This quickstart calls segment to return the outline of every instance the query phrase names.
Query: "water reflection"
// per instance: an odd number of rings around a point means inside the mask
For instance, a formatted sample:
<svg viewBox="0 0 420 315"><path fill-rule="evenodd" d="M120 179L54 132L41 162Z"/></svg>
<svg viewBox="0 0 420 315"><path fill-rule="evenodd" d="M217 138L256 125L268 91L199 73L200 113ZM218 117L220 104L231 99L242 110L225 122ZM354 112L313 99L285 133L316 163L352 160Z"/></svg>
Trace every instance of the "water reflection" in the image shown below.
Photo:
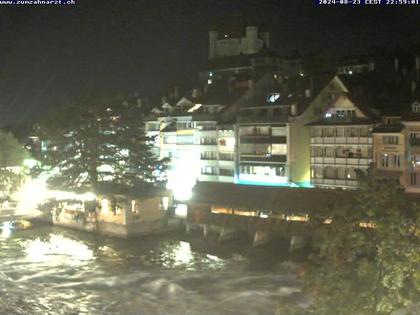
<svg viewBox="0 0 420 315"><path fill-rule="evenodd" d="M0 238L0 314L29 314L33 315L58 314L87 314L196 315L213 315L217 314L240 315L252 314L257 315L274 314L279 301L292 298L301 301L300 286L289 271L275 268L276 255L281 251L268 248L257 251L258 260L250 259L253 248L242 249L239 243L222 244L203 240L197 236L174 235L123 240L49 227L39 227L34 229L18 231L12 228L9 238ZM268 262L273 262L270 269L266 268Z"/></svg>
<svg viewBox="0 0 420 315"><path fill-rule="evenodd" d="M1 232L0 237L6 239L10 237L12 232L12 222L3 222L1 225Z"/></svg>
<svg viewBox="0 0 420 315"><path fill-rule="evenodd" d="M69 264L73 265L82 263L86 261L94 259L93 251L88 248L88 246L82 243L60 235L51 234L48 240L42 240L39 238L28 241L25 245L26 258L32 262L47 262L52 265L65 264Z"/></svg>

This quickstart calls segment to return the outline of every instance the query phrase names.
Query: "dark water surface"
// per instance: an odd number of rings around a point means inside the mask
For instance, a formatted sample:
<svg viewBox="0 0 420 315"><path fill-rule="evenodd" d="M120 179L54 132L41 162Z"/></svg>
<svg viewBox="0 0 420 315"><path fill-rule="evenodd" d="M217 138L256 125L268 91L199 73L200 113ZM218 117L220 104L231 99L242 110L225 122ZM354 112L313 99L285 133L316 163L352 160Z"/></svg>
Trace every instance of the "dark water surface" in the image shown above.
<svg viewBox="0 0 420 315"><path fill-rule="evenodd" d="M308 302L300 293L300 286L294 275L294 264L290 263L286 247L278 243L254 249L246 240L222 243L214 239L203 240L199 234L174 233L167 235L124 240L47 226L39 226L24 230L10 229L10 225L0 224L0 314L10 315L17 314L43 315L48 314L87 314L194 315L243 314L256 315L275 314L279 304L292 301L303 306Z"/></svg>

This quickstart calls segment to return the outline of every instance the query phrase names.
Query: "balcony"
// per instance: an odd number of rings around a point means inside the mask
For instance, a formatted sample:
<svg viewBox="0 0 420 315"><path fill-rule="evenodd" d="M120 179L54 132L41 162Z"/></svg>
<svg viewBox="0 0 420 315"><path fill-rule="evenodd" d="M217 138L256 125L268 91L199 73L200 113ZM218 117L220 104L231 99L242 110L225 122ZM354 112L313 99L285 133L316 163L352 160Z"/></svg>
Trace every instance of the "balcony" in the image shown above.
<svg viewBox="0 0 420 315"><path fill-rule="evenodd" d="M275 136L267 135L252 134L248 135L244 135L240 136L240 142L245 144L248 143L259 143L263 144L268 143L273 143L286 144L287 142L287 137L285 136Z"/></svg>
<svg viewBox="0 0 420 315"><path fill-rule="evenodd" d="M420 147L420 138L410 138L410 145L413 147Z"/></svg>
<svg viewBox="0 0 420 315"><path fill-rule="evenodd" d="M356 188L358 185L358 181L355 179L340 179L318 178L312 178L311 181L315 186L332 187L333 187Z"/></svg>
<svg viewBox="0 0 420 315"><path fill-rule="evenodd" d="M200 156L200 160L210 161L215 160L217 160L217 157L215 156Z"/></svg>
<svg viewBox="0 0 420 315"><path fill-rule="evenodd" d="M219 154L219 160L222 161L234 161L234 157L233 153L232 155L224 155L220 153Z"/></svg>
<svg viewBox="0 0 420 315"><path fill-rule="evenodd" d="M369 137L311 137L311 144L318 145L328 145L332 144L343 145L347 144L354 145L371 145L372 143L372 139L369 135Z"/></svg>
<svg viewBox="0 0 420 315"><path fill-rule="evenodd" d="M311 164L315 164L334 165L346 165L357 166L368 167L372 162L372 158L364 157L354 157L350 158L342 157L311 157Z"/></svg>
<svg viewBox="0 0 420 315"><path fill-rule="evenodd" d="M280 163L284 163L288 160L286 155L273 155L267 154L245 153L241 153L240 156L240 161L243 162L267 162Z"/></svg>
<svg viewBox="0 0 420 315"><path fill-rule="evenodd" d="M260 122L258 123L265 122L281 122L285 123L289 121L289 115L284 115L278 114L274 115L262 114L240 114L238 117L238 122L242 123L246 123L249 122L253 123Z"/></svg>

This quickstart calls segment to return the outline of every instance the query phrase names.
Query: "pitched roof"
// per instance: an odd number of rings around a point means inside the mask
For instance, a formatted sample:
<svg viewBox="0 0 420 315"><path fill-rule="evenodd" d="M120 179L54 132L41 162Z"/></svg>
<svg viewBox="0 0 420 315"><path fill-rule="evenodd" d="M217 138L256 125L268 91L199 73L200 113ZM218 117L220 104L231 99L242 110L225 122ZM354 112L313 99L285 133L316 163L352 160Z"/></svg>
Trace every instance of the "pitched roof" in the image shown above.
<svg viewBox="0 0 420 315"><path fill-rule="evenodd" d="M188 204L202 204L240 208L251 211L260 210L265 210L280 213L306 213L317 212L318 214L327 213L331 207L345 196L353 196L356 192L352 191L332 190L309 188L300 188L278 187L262 186L242 185L227 183L198 182L193 189L193 195Z"/></svg>

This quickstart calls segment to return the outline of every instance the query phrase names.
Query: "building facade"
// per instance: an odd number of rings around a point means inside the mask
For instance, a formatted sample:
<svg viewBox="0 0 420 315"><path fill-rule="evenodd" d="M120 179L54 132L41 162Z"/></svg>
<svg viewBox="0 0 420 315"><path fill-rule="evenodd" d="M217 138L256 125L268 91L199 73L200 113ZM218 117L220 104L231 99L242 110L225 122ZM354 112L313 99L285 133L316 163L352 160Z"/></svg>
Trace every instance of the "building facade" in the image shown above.
<svg viewBox="0 0 420 315"><path fill-rule="evenodd" d="M390 117L384 116L382 120L382 124L374 128L372 133L373 143L373 166L375 175L379 176L379 177L392 178L401 185L406 187L407 153L406 133L399 117Z"/></svg>
<svg viewBox="0 0 420 315"><path fill-rule="evenodd" d="M373 153L372 144L372 136L371 131L376 122L374 115L367 110L363 110L354 103L343 93L338 95L334 95L332 100L329 101L325 111L323 111L322 118L310 124L311 128L311 181L315 187L330 188L356 188L358 185L358 172L366 173L372 162Z"/></svg>
<svg viewBox="0 0 420 315"><path fill-rule="evenodd" d="M405 178L405 187L407 192L420 193L420 101L414 101L410 106L406 113L402 114L402 123L405 128L404 132L406 137L405 142L406 149Z"/></svg>

